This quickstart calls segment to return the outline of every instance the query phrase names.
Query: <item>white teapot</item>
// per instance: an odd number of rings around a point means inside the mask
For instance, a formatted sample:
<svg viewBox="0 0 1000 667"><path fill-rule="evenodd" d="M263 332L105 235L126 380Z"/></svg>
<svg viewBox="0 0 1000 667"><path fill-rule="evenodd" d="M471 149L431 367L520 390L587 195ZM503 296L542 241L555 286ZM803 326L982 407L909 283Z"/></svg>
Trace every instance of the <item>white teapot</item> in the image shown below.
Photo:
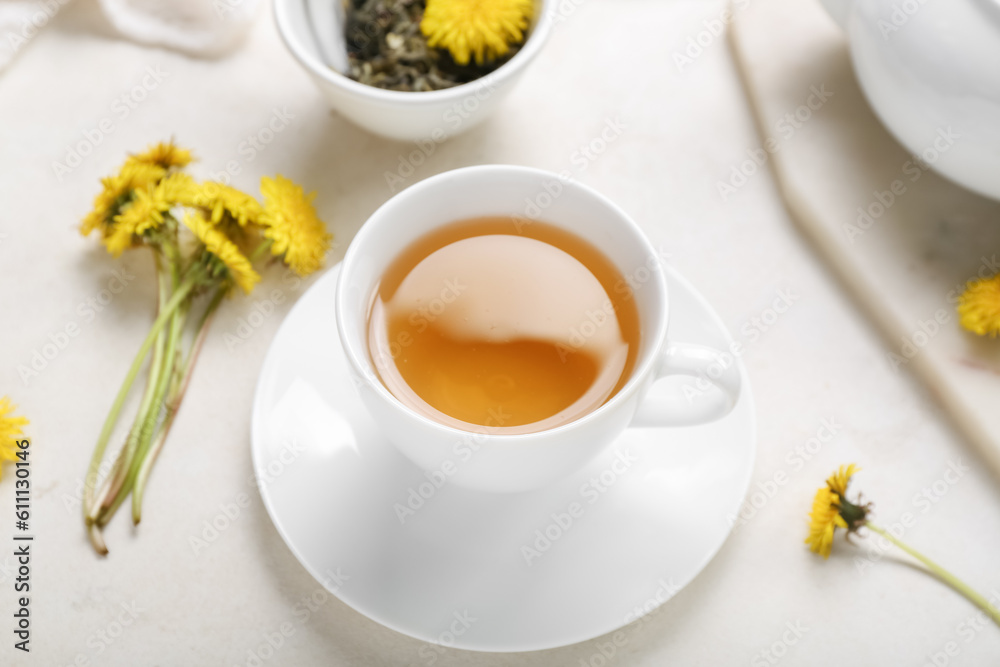
<svg viewBox="0 0 1000 667"><path fill-rule="evenodd" d="M820 0L831 15L846 30L855 73L868 100L883 123L905 147L944 176L980 194L1000 200L1000 0Z"/></svg>

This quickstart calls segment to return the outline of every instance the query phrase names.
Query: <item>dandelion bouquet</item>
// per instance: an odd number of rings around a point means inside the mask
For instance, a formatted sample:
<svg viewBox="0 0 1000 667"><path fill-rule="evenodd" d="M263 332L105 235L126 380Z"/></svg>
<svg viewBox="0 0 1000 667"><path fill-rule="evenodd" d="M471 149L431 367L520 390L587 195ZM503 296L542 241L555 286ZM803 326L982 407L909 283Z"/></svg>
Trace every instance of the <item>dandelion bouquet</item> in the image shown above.
<svg viewBox="0 0 1000 667"><path fill-rule="evenodd" d="M108 553L101 531L130 494L133 523L140 522L143 495L155 460L165 442L188 385L208 327L224 297L237 289L249 294L260 279L256 264L282 263L302 277L318 270L333 239L311 205L313 194L305 195L301 187L280 176L262 179L263 204L240 190L216 182L198 182L183 170L192 160L191 152L169 143L159 143L145 152L130 156L117 174L102 180L102 189L80 228L84 236L96 232L109 253L116 257L128 249L150 249L158 279L157 314L128 371L101 430L84 483L83 513L90 541L99 553ZM99 474L108 444L130 391L145 365L146 375L139 406L126 437L103 480Z"/></svg>

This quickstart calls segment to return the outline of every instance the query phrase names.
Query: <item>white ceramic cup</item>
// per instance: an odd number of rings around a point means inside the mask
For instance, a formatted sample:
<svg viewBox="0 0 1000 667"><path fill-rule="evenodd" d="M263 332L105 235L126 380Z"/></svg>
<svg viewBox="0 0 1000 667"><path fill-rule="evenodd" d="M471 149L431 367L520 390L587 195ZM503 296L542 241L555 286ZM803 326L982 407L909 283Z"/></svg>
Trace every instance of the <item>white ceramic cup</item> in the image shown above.
<svg viewBox="0 0 1000 667"><path fill-rule="evenodd" d="M331 68L325 61L316 37L316 30L343 31L342 20L333 12L328 13L328 27L317 27L310 2L333 2L338 0L275 0L274 8L277 27L288 49L307 72L334 109L354 123L376 134L402 141L440 141L471 128L483 120L496 109L541 49L552 27L556 9L554 0L536 0L536 9L528 37L524 45L512 58L486 77L448 89L424 92L406 92L381 89L357 82Z"/></svg>
<svg viewBox="0 0 1000 667"><path fill-rule="evenodd" d="M447 480L465 487L494 492L517 492L537 488L578 470L613 442L627 427L693 425L712 421L729 413L738 398L741 383L739 367L732 356L705 346L678 343L667 338L669 299L661 258L637 224L608 199L588 187L544 171L509 165L491 165L465 168L437 175L400 192L377 210L361 228L345 254L337 289L336 310L338 331L362 401L391 442L436 481ZM419 238L443 224L484 216L512 216L543 221L570 231L602 250L631 284L640 320L640 347L630 379L611 399L595 410L574 421L547 430L524 434L503 434L487 427L466 431L438 423L410 409L388 391L377 376L368 346L368 315L373 294L384 271L401 252ZM721 391L708 390L697 400L680 396L645 396L652 383L671 374L693 375L708 381ZM670 446L668 433L664 435L664 447Z"/></svg>

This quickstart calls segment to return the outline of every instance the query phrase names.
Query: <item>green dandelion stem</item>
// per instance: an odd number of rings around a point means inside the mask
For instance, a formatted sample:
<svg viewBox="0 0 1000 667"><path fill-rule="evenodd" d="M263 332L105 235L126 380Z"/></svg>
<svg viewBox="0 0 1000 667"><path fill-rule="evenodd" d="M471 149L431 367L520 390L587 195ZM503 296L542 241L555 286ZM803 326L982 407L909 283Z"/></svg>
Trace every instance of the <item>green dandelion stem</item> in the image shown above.
<svg viewBox="0 0 1000 667"><path fill-rule="evenodd" d="M259 244L254 250L248 258L252 265L262 255L270 249L273 244L273 239L266 239Z"/></svg>
<svg viewBox="0 0 1000 667"><path fill-rule="evenodd" d="M198 271L192 271L158 315L135 357L132 364L107 416L89 465L84 487L84 510L88 525L95 520L90 516L99 467L112 432L128 394L149 352L162 330L172 318L174 312L185 300L190 293L199 283L203 274Z"/></svg>
<svg viewBox="0 0 1000 667"><path fill-rule="evenodd" d="M887 539L898 548L915 558L928 568L932 573L990 616L995 623L1000 627L1000 611L990 603L987 599L939 565L880 527L869 522L865 524L867 528Z"/></svg>
<svg viewBox="0 0 1000 667"><path fill-rule="evenodd" d="M185 322L191 303L190 294L188 299L178 308L174 312L169 326L166 345L166 354L162 360L158 374L153 404L147 408L143 418L143 427L141 437L135 458L131 462L128 472L129 486L133 492L133 522L138 523L138 507L134 490L139 471L144 463L165 407L164 401L174 376ZM181 281L179 256L175 249L171 249L172 286L175 291L179 288ZM167 247L173 248L168 242Z"/></svg>
<svg viewBox="0 0 1000 667"><path fill-rule="evenodd" d="M152 346L156 345L145 392L140 405L145 407L151 399L155 381L154 372L159 365L158 358L162 352L162 324L159 329L151 330L136 356L131 367L107 416L94 451L84 486L83 505L84 516L88 525L94 521L101 505L108 494L123 481L123 467L127 469L132 443L138 434L139 419L140 411L126 441L126 445L118 455L101 492L95 500L94 496L101 462L112 431L117 422L121 410L140 369ZM154 249L153 254L156 267L159 288L158 317L165 309L168 303L168 286L159 254Z"/></svg>
<svg viewBox="0 0 1000 667"><path fill-rule="evenodd" d="M125 445L119 453L102 487L85 513L86 520L90 522L95 521L105 505L110 503L114 496L119 493L126 480L136 449L141 439L143 416L148 410L153 401L161 367L166 339L165 331L161 329L156 338L147 377L147 384L134 423L127 436ZM159 288L159 296L157 314L163 311L169 301L171 289L167 274L159 253L154 250L154 260L157 270L157 280Z"/></svg>
<svg viewBox="0 0 1000 667"><path fill-rule="evenodd" d="M135 456L131 462L128 474L133 483L133 520L136 525L139 521L139 503L134 491L134 483L147 456L164 408L164 400L173 377L178 355L178 351L185 321L190 302L186 302L183 306L175 310L170 324L166 347L166 353L162 360L157 380L154 399L144 415L140 441Z"/></svg>
<svg viewBox="0 0 1000 667"><path fill-rule="evenodd" d="M133 507L133 520L136 525L140 522L143 496L150 472L165 442L185 394L193 372L195 362L202 347L211 321L226 292L224 287L220 285L217 289L199 322L195 333L195 337L185 362L177 366L174 379L174 384L165 406L167 413L160 432L142 462L137 475L132 493Z"/></svg>

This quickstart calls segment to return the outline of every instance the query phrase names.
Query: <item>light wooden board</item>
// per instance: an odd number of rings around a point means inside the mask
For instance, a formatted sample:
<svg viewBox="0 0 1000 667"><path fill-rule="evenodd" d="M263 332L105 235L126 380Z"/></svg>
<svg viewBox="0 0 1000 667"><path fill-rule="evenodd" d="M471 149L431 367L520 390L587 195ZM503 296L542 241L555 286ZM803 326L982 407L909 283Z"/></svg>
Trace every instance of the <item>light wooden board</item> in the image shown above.
<svg viewBox="0 0 1000 667"><path fill-rule="evenodd" d="M1000 203L978 196L919 166L911 154L892 137L867 104L852 69L846 37L815 0L760 0L736 6L729 40L760 135L760 147L773 149L764 151L790 215L816 249L818 261L825 261L885 337L887 367L919 377L988 466L1000 477L1000 340L977 337L960 329L954 303L964 283L982 271L984 276L1000 271ZM749 146L748 159L762 154ZM859 209L871 212L863 219Z"/></svg>

